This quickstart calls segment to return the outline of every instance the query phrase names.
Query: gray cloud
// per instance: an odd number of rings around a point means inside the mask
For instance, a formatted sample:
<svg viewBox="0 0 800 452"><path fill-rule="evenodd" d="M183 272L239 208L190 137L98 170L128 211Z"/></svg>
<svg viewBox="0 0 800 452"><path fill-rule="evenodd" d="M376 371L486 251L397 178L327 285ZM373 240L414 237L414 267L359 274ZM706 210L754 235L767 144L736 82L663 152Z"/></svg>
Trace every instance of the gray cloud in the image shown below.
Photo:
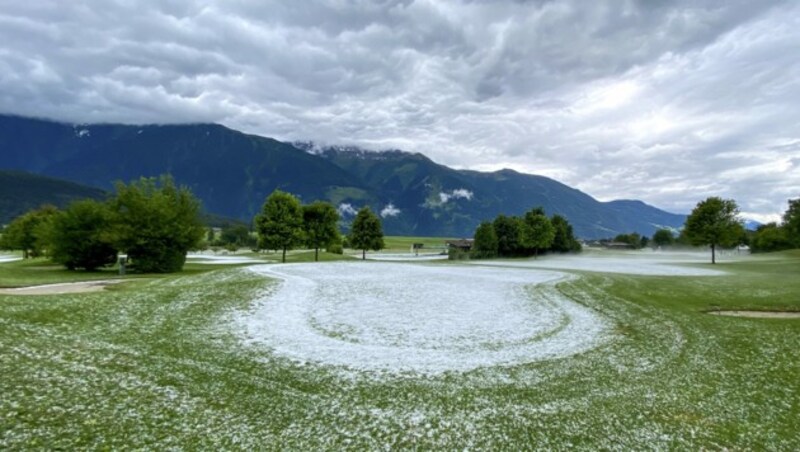
<svg viewBox="0 0 800 452"><path fill-rule="evenodd" d="M718 195L736 198L748 215L767 220L784 210L786 198L800 196L800 88L796 82L800 73L800 7L790 1L595 1L319 1L315 2L171 1L0 2L0 111L78 122L180 122L211 121L284 140L306 140L423 152L441 163L465 168L492 169L507 167L553 177L602 199L638 198L670 210L687 211L703 196Z"/></svg>

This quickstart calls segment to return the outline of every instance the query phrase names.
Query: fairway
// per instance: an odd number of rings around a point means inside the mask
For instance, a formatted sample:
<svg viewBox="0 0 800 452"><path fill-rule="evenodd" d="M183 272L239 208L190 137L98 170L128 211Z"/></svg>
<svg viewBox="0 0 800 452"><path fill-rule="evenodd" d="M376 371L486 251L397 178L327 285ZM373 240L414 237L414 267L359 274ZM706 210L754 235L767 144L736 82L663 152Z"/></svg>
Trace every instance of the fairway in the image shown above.
<svg viewBox="0 0 800 452"><path fill-rule="evenodd" d="M27 296L0 294L0 448L125 448L352 450L401 448L442 449L766 449L790 450L800 448L800 319L727 317L706 314L715 310L800 310L800 253L793 252L727 259L712 268L703 256L657 256L631 253L531 260L428 264L343 261L225 268L196 264L190 273L130 281L95 293ZM33 264L13 262L0 264L0 285L18 285L21 281L60 282L67 273Z"/></svg>

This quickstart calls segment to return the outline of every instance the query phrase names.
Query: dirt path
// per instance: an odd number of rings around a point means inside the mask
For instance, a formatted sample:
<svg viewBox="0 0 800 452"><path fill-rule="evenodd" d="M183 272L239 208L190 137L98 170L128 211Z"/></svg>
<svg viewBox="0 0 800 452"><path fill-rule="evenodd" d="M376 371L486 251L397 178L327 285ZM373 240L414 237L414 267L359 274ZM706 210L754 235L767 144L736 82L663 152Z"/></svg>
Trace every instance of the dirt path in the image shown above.
<svg viewBox="0 0 800 452"><path fill-rule="evenodd" d="M0 294L23 295L37 295L62 294L96 292L104 290L106 286L122 283L127 280L115 279L113 280L103 280L68 283L51 284L16 288L10 288L0 289Z"/></svg>

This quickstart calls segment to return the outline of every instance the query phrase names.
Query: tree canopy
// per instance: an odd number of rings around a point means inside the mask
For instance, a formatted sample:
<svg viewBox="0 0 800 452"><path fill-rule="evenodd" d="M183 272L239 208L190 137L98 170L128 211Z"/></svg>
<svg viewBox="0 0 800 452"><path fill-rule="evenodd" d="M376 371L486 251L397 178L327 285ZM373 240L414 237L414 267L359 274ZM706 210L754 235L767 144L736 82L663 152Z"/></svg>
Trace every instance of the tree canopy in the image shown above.
<svg viewBox="0 0 800 452"><path fill-rule="evenodd" d="M575 237L574 235L573 228L566 218L557 214L552 216L551 221L554 228L554 238L550 250L557 252L575 252L581 250L581 245Z"/></svg>
<svg viewBox="0 0 800 452"><path fill-rule="evenodd" d="M474 237L473 247L471 251L472 257L480 259L483 258L492 258L497 256L498 250L498 239L493 225L489 222L482 222L476 230Z"/></svg>
<svg viewBox="0 0 800 452"><path fill-rule="evenodd" d="M205 228L200 219L200 203L186 187L177 187L171 177L166 175L158 178L142 178L127 185L121 182L116 183L116 195L110 200L110 206L116 217L114 230L115 241L119 249L126 252L137 270L143 272L163 273L180 271L185 263L187 252L197 246L204 236Z"/></svg>
<svg viewBox="0 0 800 452"><path fill-rule="evenodd" d="M37 209L32 210L14 219L6 228L0 240L0 249L17 250L22 250L24 258L34 257L38 257L42 255L46 247L46 241L45 236L49 221L58 213L58 209L54 206L50 205L45 205Z"/></svg>
<svg viewBox="0 0 800 452"><path fill-rule="evenodd" d="M662 247L671 245L675 242L675 238L672 232L668 229L662 229L657 230L652 237L652 241L654 245L658 247Z"/></svg>
<svg viewBox="0 0 800 452"><path fill-rule="evenodd" d="M294 195L275 189L266 199L261 212L255 219L256 228L259 238L259 248L268 249L282 250L282 262L286 261L286 251L302 243L304 238L303 229L303 209L301 203Z"/></svg>
<svg viewBox="0 0 800 452"><path fill-rule="evenodd" d="M793 247L800 247L800 198L789 200L789 206L783 217L783 226L786 232L787 239L791 242Z"/></svg>
<svg viewBox="0 0 800 452"><path fill-rule="evenodd" d="M743 234L743 228L738 217L739 210L735 200L728 200L717 197L710 197L698 203L686 220L684 231L691 243L696 246L710 245L712 253L712 264L716 263L716 246L734 246Z"/></svg>
<svg viewBox="0 0 800 452"><path fill-rule="evenodd" d="M521 244L525 247L534 249L534 259L538 256L539 249L546 249L550 247L555 237L555 229L549 219L541 209L535 209L526 213L523 218L520 239Z"/></svg>
<svg viewBox="0 0 800 452"><path fill-rule="evenodd" d="M319 261L319 249L322 247L327 247L339 241L339 233L337 225L339 220L339 215L337 211L330 203L318 201L309 205L303 206L303 226L307 243L315 249L315 261Z"/></svg>
<svg viewBox="0 0 800 452"><path fill-rule="evenodd" d="M46 235L50 258L55 262L63 265L70 270L81 268L90 271L116 262L117 252L112 231L114 220L113 216L107 205L93 200L83 200L74 202L54 216L47 230Z"/></svg>
<svg viewBox="0 0 800 452"><path fill-rule="evenodd" d="M367 207L363 207L358 212L352 224L350 234L348 239L350 244L353 248L362 250L362 259L365 259L366 250L372 250L377 251L384 248L383 233L380 219Z"/></svg>

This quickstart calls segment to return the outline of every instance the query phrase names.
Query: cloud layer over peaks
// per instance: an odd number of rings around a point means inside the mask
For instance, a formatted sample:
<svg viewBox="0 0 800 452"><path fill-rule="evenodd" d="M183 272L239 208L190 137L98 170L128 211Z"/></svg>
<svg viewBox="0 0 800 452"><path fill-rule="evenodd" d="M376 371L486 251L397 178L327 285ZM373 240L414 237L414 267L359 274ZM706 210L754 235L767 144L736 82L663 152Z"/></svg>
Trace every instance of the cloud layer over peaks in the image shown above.
<svg viewBox="0 0 800 452"><path fill-rule="evenodd" d="M602 199L639 198L663 208L686 212L700 199L712 195L736 198L749 216L767 220L784 209L786 198L800 196L800 11L800 4L789 1L518 1L319 1L315 2L167 1L0 2L0 111L77 122L219 122L238 129L291 141L306 140L423 152L441 164L474 169L510 168L553 177Z"/></svg>

